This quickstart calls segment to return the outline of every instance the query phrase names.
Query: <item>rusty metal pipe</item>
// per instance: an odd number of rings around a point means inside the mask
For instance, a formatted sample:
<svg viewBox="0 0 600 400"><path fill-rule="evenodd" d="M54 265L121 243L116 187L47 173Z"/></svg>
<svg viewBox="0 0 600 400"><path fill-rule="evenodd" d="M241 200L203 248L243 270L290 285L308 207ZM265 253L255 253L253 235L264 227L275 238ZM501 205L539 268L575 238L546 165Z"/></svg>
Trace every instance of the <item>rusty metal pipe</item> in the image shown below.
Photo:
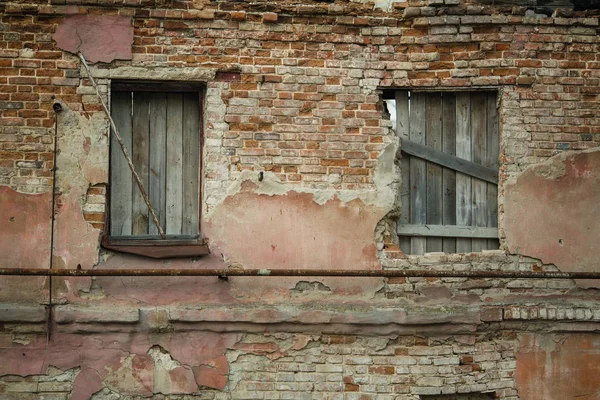
<svg viewBox="0 0 600 400"><path fill-rule="evenodd" d="M466 271L409 270L346 270L292 269L44 269L22 268L1 268L0 276L61 276L80 277L105 276L170 277L181 277L204 276L224 277L243 276L300 277L403 277L462 278L490 278L531 279L600 279L600 272L543 272L521 271L484 271L480 270Z"/></svg>

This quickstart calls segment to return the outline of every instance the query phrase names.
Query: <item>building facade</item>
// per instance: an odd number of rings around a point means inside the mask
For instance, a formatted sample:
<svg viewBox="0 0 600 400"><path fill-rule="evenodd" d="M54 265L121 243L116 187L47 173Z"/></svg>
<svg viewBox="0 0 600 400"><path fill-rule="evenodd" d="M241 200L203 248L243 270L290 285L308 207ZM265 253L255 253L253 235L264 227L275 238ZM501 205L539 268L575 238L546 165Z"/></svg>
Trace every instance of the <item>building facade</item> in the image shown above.
<svg viewBox="0 0 600 400"><path fill-rule="evenodd" d="M0 327L0 398L5 399L444 399L597 399L600 395L600 280L550 276L552 272L600 274L598 242L600 235L600 47L598 10L566 2L563 8L538 3L530 5L456 0L394 1L49 0L0 1L0 270ZM183 269L260 270L257 276L136 276L131 270L175 271ZM121 276L19 276L16 269L121 271ZM324 276L271 276L275 270L322 270ZM330 276L342 270L374 276ZM402 276L401 271L421 271L419 276ZM112 130L103 102L115 125ZM399 271L385 278L381 271Z"/></svg>

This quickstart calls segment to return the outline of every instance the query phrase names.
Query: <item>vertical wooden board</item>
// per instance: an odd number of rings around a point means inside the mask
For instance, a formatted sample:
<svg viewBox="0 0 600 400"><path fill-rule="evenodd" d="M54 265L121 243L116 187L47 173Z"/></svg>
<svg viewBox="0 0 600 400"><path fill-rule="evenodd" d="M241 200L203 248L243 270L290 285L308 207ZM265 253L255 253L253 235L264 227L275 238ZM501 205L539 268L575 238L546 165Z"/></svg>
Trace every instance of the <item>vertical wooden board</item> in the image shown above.
<svg viewBox="0 0 600 400"><path fill-rule="evenodd" d="M415 224L425 224L427 220L426 209L426 162L413 156L410 161L410 202L411 204L410 223ZM411 92L409 137L411 141L421 144L425 144L426 126L426 103L427 93ZM411 254L420 255L424 254L426 247L426 239L419 237L411 237Z"/></svg>
<svg viewBox="0 0 600 400"><path fill-rule="evenodd" d="M471 110L470 93L462 92L458 92L456 96L456 156L466 160L471 161L471 125L470 120ZM471 176L456 172L456 225L465 226L470 226L472 222ZM456 251L459 253L470 252L472 249L471 239L466 239L458 238L456 241Z"/></svg>
<svg viewBox="0 0 600 400"><path fill-rule="evenodd" d="M401 201L401 211L399 223L408 224L410 220L410 156L403 154L400 161L401 175L402 180L400 197ZM400 140L409 138L409 91L398 91L395 93L396 107L396 133ZM410 237L400 235L399 240L400 249L407 254L411 254Z"/></svg>
<svg viewBox="0 0 600 400"><path fill-rule="evenodd" d="M183 96L183 180L184 184L183 189L183 213L182 234L198 234L199 201L199 182L200 154L199 150L200 144L200 130L199 97L198 93L185 93Z"/></svg>
<svg viewBox="0 0 600 400"><path fill-rule="evenodd" d="M136 171L144 188L148 188L149 172L149 110L150 94L143 92L134 92L133 97L133 137L132 160ZM137 185L133 185L133 204L132 235L148 235L149 212L139 189Z"/></svg>
<svg viewBox="0 0 600 400"><path fill-rule="evenodd" d="M447 92L442 94L442 151L455 156L456 150L456 94ZM442 168L442 175L443 207L442 216L443 218L442 225L456 225L456 171L446 168ZM445 253L456 253L456 238L442 238L443 243L442 248Z"/></svg>
<svg viewBox="0 0 600 400"><path fill-rule="evenodd" d="M410 122L409 115L409 91L396 91L395 95L396 109L396 134L402 139L409 139L409 126Z"/></svg>
<svg viewBox="0 0 600 400"><path fill-rule="evenodd" d="M166 233L174 235L182 234L183 200L183 95L180 93L169 93L167 96L167 115L166 126L167 134L166 153L167 173L166 190L167 194L166 205Z"/></svg>
<svg viewBox="0 0 600 400"><path fill-rule="evenodd" d="M471 94L471 123L472 145L472 162L482 165L486 165L487 159L487 93L483 92L475 92ZM473 226L487 226L488 211L487 202L487 182L474 178L472 180ZM472 251L476 252L487 249L487 239L473 239L472 244Z"/></svg>
<svg viewBox="0 0 600 400"><path fill-rule="evenodd" d="M487 92L487 140L486 163L488 167L498 170L499 166L499 117L497 107L497 92ZM498 227L498 222L497 185L491 183L487 183L487 227ZM497 239L489 239L487 242L487 249L495 249L499 248L499 243Z"/></svg>
<svg viewBox="0 0 600 400"><path fill-rule="evenodd" d="M132 175L119 143L112 133L111 137L110 172L111 170L110 188L110 234L119 236L124 235L131 235L132 229ZM114 92L111 97L111 114L125 147L129 154L131 154L132 146L132 107L131 92Z"/></svg>
<svg viewBox="0 0 600 400"><path fill-rule="evenodd" d="M167 141L166 132L167 106L166 93L151 93L149 108L150 149L149 170L149 179L148 194L152 205L161 226L164 232L165 227L166 187L166 151ZM152 235L158 235L158 230L154 223L150 220L149 225L149 233Z"/></svg>
<svg viewBox="0 0 600 400"><path fill-rule="evenodd" d="M426 180L427 193L426 194L426 220L428 224L442 225L443 220L442 213L443 203L442 180L442 166L432 162L427 162L426 167L427 171ZM442 151L442 100L441 93L427 93L426 102L426 136L425 141L427 146ZM427 252L442 252L442 238L435 237L427 238L426 248Z"/></svg>

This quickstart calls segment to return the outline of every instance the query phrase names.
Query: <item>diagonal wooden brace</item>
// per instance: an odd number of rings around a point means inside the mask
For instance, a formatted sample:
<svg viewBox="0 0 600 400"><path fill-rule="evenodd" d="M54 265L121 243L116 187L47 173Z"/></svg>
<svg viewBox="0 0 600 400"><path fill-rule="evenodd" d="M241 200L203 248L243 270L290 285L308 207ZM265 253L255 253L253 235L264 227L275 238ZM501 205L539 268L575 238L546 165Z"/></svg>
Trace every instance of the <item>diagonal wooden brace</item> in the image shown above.
<svg viewBox="0 0 600 400"><path fill-rule="evenodd" d="M155 212L151 204L146 191L136 171L129 155L123 143L122 139L106 105L99 91L96 83L92 75L86 60L82 53L78 52L79 59L80 58L90 80L103 107L104 111L110 122L113 134L119 144L123 154L128 164L130 170L146 204L151 215L153 221L160 235L161 239L166 239L166 236L159 222Z"/></svg>

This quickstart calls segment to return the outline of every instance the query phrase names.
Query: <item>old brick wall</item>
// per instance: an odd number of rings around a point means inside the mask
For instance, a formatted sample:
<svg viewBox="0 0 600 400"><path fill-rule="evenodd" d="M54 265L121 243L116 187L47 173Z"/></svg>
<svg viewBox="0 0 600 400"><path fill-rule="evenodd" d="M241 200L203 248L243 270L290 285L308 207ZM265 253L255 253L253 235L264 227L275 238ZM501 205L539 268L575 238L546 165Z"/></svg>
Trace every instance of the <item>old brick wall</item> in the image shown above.
<svg viewBox="0 0 600 400"><path fill-rule="evenodd" d="M600 122L598 115L600 87L599 19L594 11L558 12L552 18L516 8L489 7L454 0L421 2L334 2L118 1L0 1L0 232L1 268L295 268L549 271L598 270L594 231L600 224L598 205ZM227 283L214 278L41 278L1 277L0 290L0 398L109 399L192 395L198 398L270 398L419 399L421 395L489 392L506 399L593 398L600 389L591 376L597 375L600 292L572 280L469 279L232 278ZM98 246L104 228L108 182L108 123L78 57L60 49L54 34L72 16L86 16L101 24L103 16L122 16L133 28L132 58L90 65L105 100L110 99L110 81L128 79L191 81L205 85L203 112L202 229L212 253L198 259L152 260L107 251ZM399 88L446 90L494 89L499 92L501 156L499 203L501 250L479 254L406 256L396 246L394 219L403 210L399 200L400 171L394 160L400 144L383 115L382 90ZM550 381L565 390L538 391L535 386ZM63 104L63 112L53 113L53 103Z"/></svg>

